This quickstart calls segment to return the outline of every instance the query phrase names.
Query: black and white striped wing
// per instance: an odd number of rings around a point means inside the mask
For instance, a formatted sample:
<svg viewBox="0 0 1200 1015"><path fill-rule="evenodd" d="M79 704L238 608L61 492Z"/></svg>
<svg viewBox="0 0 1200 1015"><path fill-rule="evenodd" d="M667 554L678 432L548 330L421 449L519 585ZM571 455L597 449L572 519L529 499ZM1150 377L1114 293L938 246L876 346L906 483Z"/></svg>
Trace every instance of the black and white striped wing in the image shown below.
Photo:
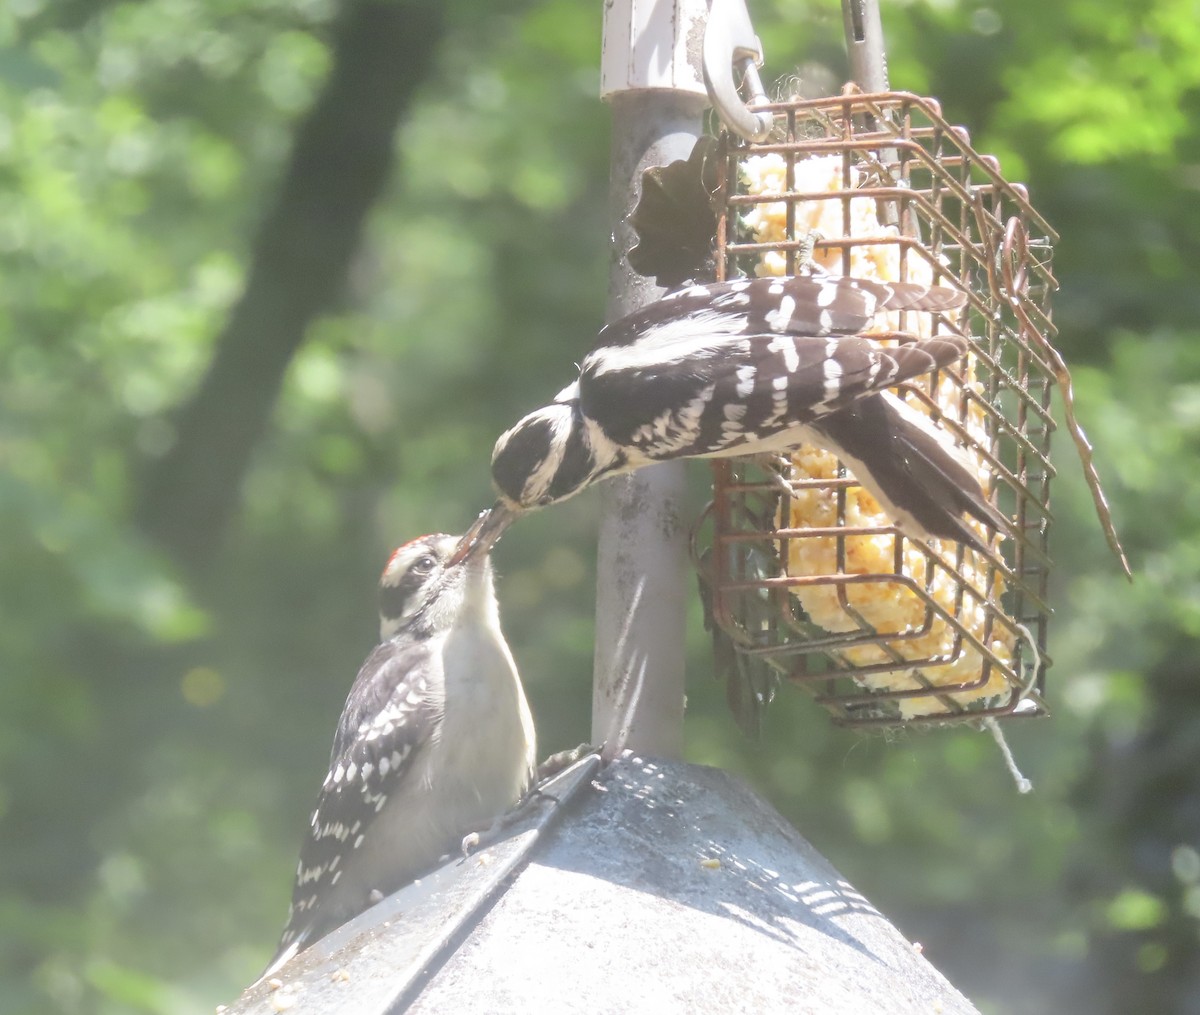
<svg viewBox="0 0 1200 1015"><path fill-rule="evenodd" d="M711 332L721 334L748 334L776 332L815 336L855 334L866 328L880 311L946 312L964 305L966 294L949 288L908 283L886 283L813 271L807 274L778 278L739 279L727 282L691 286L669 293L658 301L601 329L595 351L644 343L659 345L670 338Z"/></svg>
<svg viewBox="0 0 1200 1015"><path fill-rule="evenodd" d="M813 336L784 332L720 334L707 331L685 337L664 327L655 336L628 346L599 350L583 361L577 396L583 413L610 441L650 460L717 454L744 446L748 453L785 430L800 426L852 404L856 399L952 363L966 352L966 340L948 335L886 347L862 336Z"/></svg>
<svg viewBox="0 0 1200 1015"><path fill-rule="evenodd" d="M344 904L332 905L341 876L364 841L371 823L388 802L389 795L404 782L435 726L439 705L430 695L431 675L428 668L439 661L426 640L403 646L390 640L377 646L362 666L349 695L339 723L328 772L311 819L311 827L300 854L289 917L273 967L284 954L306 946L357 913L346 911Z"/></svg>

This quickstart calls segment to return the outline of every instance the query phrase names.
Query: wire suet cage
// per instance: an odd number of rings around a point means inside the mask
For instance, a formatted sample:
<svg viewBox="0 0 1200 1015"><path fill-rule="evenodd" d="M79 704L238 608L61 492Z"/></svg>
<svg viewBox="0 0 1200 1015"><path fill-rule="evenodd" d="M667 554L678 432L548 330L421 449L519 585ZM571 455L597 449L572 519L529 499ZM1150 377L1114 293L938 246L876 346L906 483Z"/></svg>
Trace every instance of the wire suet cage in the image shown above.
<svg viewBox="0 0 1200 1015"><path fill-rule="evenodd" d="M1024 188L1003 179L996 159L974 151L966 130L947 124L936 101L898 92L863 94L850 86L841 96L771 104L777 130L763 143L722 138L716 165L716 276L793 274L816 267L858 277L957 286L969 295L965 309L949 315L907 312L880 322L879 337L953 332L970 340L966 359L897 390L908 411L952 440L1012 529L1004 535L980 531L987 553L950 542L905 539L843 464L817 447L800 447L787 457L721 460L714 465L714 497L697 527L693 550L729 670L731 697L754 709L778 676L809 689L839 724L865 726L947 722L1044 713L1041 690L1048 665L1050 494L1051 393L1057 379L1051 316L1053 230L1030 204Z"/></svg>

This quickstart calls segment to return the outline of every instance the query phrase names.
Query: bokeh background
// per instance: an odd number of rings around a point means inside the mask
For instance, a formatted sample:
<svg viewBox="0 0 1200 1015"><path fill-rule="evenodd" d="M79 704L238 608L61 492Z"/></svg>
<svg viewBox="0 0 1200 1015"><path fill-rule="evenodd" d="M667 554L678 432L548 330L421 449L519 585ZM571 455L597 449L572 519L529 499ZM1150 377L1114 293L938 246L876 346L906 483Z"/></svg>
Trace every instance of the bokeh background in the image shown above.
<svg viewBox="0 0 1200 1015"><path fill-rule="evenodd" d="M488 500L487 452L501 428L561 387L601 321L607 275L608 110L597 100L600 4L568 0L6 0L0 7L0 1012L207 1014L258 973L283 925L294 862L344 693L375 635L374 581L391 545L425 531L461 529ZM1127 584L1105 548L1070 441L1059 440L1051 720L1011 724L1010 741L1037 791L1018 797L989 737L966 730L882 737L839 731L802 692L784 688L757 741L738 733L714 683L697 606L690 629L688 759L741 771L986 1012L1200 1013L1200 283L1200 18L1187 0L914 0L883 4L893 86L936 96L1059 230L1057 324L1137 581ZM597 497L592 493L517 526L497 551L506 628L530 689L545 751L577 744L588 732ZM772 77L842 81L841 14L834 0L750 0Z"/></svg>

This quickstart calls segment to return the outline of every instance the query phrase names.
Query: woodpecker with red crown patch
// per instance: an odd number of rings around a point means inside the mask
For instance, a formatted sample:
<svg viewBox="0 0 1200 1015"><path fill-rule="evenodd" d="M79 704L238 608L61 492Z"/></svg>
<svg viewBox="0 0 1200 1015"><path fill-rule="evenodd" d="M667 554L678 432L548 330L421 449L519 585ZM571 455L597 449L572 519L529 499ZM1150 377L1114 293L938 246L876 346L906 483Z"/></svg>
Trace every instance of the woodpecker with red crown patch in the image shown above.
<svg viewBox="0 0 1200 1015"><path fill-rule="evenodd" d="M364 661L346 700L336 732L330 762L299 858L288 921L276 954L263 976L271 975L298 952L400 887L432 869L442 856L458 850L466 835L486 829L521 800L532 784L536 752L534 725L513 658L501 631L492 568L484 545L467 546L459 536L436 534L412 540L393 552L380 579L380 643Z"/></svg>

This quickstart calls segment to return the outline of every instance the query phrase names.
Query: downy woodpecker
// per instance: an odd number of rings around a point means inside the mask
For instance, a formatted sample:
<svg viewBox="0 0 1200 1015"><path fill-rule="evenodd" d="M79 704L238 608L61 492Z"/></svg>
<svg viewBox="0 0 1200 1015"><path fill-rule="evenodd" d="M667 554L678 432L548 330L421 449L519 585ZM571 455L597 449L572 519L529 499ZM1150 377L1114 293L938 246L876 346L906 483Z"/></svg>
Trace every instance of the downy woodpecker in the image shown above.
<svg viewBox="0 0 1200 1015"><path fill-rule="evenodd" d="M469 543L488 548L519 513L567 499L600 479L669 458L744 455L785 450L807 440L837 454L875 496L902 532L917 539L936 535L983 549L983 540L962 520L964 514L995 528L1005 530L1009 523L988 501L978 481L957 457L951 436L885 389L953 363L967 352L966 339L945 333L924 339L902 334L898 345L886 346L859 334L879 311L947 312L964 304L965 294L948 288L855 279L813 270L793 277L748 279L685 287L601 329L596 347L581 361L578 378L548 405L527 415L497 440L491 467L500 500L468 532Z"/></svg>
<svg viewBox="0 0 1200 1015"><path fill-rule="evenodd" d="M263 976L270 975L299 951L397 889L433 868L441 856L458 849L465 835L485 829L520 800L532 783L536 754L534 725L514 662L501 630L488 551L482 545L456 552L461 537L437 533L408 542L393 553L380 579L381 642L365 660L349 693L337 727L329 766L299 859L288 921L276 954Z"/></svg>

